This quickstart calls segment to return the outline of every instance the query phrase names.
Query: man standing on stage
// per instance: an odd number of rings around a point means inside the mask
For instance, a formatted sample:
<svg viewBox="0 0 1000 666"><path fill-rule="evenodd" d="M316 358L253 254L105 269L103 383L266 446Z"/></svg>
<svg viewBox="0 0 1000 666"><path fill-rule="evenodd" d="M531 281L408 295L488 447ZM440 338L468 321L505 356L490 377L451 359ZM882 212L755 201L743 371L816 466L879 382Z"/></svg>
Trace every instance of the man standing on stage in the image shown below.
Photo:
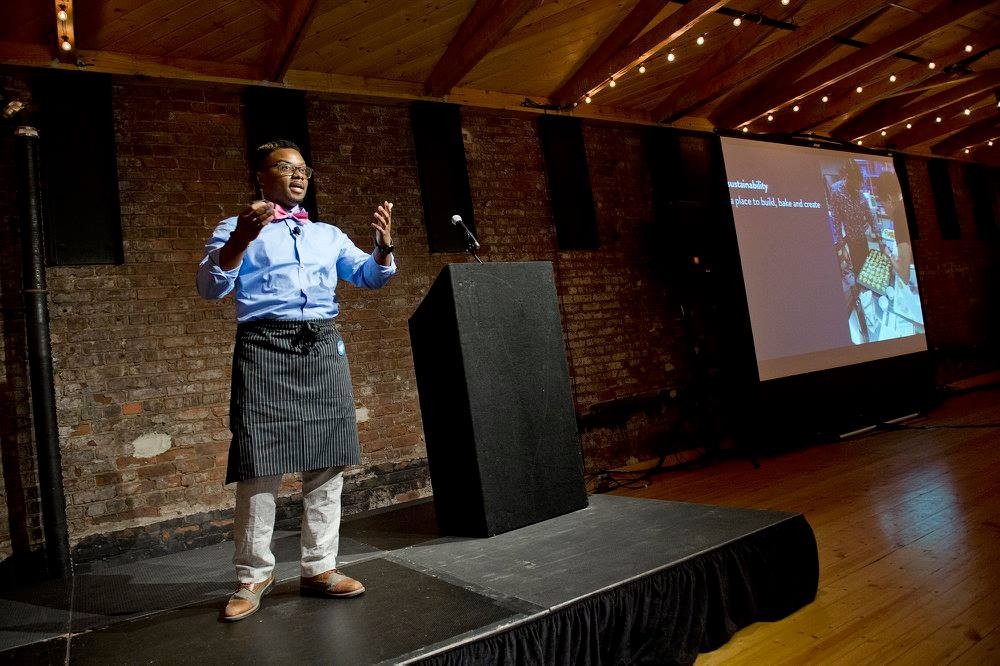
<svg viewBox="0 0 1000 666"><path fill-rule="evenodd" d="M333 321L340 310L335 292L338 278L367 289L381 288L396 273L391 236L391 202L383 202L374 214L375 250L370 254L363 252L336 226L309 221L307 211L300 207L313 172L294 143L282 140L260 145L253 157L262 199L249 204L239 215L222 221L215 229L197 273L197 288L202 298L220 299L235 289L238 323L233 361L230 412L231 443L226 483L237 482L234 532L236 573L239 585L223 612L224 621L240 620L255 612L273 584L274 557L270 550L277 493L284 473L302 472L303 505L300 590L304 593L333 597L354 597L364 592L364 585L336 570L344 466L361 463L353 395L344 343Z"/></svg>

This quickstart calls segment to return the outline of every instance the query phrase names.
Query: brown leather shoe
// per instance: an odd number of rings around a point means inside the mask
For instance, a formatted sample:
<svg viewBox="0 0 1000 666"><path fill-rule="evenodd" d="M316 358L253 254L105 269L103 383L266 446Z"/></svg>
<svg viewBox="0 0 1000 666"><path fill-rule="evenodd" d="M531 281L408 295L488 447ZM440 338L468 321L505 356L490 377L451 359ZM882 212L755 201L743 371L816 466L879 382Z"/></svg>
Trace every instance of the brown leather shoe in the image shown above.
<svg viewBox="0 0 1000 666"><path fill-rule="evenodd" d="M364 585L358 581L343 574L336 569L333 569L311 577L300 577L300 593L307 595L341 598L357 597L365 591Z"/></svg>
<svg viewBox="0 0 1000 666"><path fill-rule="evenodd" d="M272 589L274 581L272 574L267 580L257 583L241 583L236 591L230 598L222 614L222 620L230 622L241 620L256 612L260 607L262 597Z"/></svg>

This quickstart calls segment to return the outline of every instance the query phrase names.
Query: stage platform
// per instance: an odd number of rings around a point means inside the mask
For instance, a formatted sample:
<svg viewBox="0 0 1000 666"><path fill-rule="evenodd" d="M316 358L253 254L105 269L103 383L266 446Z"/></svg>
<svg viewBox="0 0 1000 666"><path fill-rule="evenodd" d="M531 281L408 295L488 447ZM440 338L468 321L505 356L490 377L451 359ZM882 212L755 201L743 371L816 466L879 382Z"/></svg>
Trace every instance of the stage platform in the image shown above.
<svg viewBox="0 0 1000 666"><path fill-rule="evenodd" d="M753 622L778 620L813 600L818 586L818 559L813 531L801 515L595 494L586 509L488 539L441 537L436 528L432 502L423 502L343 523L340 568L366 583L367 593L355 599L329 600L298 595L298 532L276 532L274 543L278 583L257 614L239 623L220 623L219 612L234 587L231 542L104 569L94 566L74 579L3 591L0 603L0 662L78 664L415 663L509 663L514 664L685 663L725 642L735 631Z"/></svg>

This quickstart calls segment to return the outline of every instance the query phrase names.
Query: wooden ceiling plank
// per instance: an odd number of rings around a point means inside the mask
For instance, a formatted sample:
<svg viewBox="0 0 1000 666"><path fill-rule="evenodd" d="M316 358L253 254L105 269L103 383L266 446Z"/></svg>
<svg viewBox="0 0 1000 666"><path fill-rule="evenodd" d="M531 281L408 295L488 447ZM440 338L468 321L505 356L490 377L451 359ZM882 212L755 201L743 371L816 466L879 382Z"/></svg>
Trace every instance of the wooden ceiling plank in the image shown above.
<svg viewBox="0 0 1000 666"><path fill-rule="evenodd" d="M834 135L847 140L855 140L875 132L912 121L920 117L971 97L990 91L1000 84L1000 70L991 70L977 75L974 79L922 99L915 100L909 104L901 105L895 100L852 119L834 130Z"/></svg>
<svg viewBox="0 0 1000 666"><path fill-rule="evenodd" d="M261 66L263 78L270 81L279 82L283 81L308 29L318 0L289 0L284 6L284 10L281 18L278 22L276 33L272 39Z"/></svg>
<svg viewBox="0 0 1000 666"><path fill-rule="evenodd" d="M684 93L675 104L676 108L671 121L711 101L744 82L765 75L777 66L871 15L889 4L889 0L851 0L843 3L814 22L803 26L739 62L721 75L705 81ZM717 122L717 126L730 126ZM654 118L659 116L654 112Z"/></svg>
<svg viewBox="0 0 1000 666"><path fill-rule="evenodd" d="M639 0L625 17L586 58L569 74L567 79L551 97L558 103L564 104L572 101L578 97L581 91L588 90L607 76L604 66L614 54L620 51L638 36L642 31L663 9L663 0Z"/></svg>
<svg viewBox="0 0 1000 666"><path fill-rule="evenodd" d="M478 0L450 42L425 83L426 92L433 96L444 96L492 49L528 12L539 4L539 0Z"/></svg>
<svg viewBox="0 0 1000 666"><path fill-rule="evenodd" d="M612 78L617 79L629 70L652 57L691 30L705 17L713 14L726 4L726 0L691 0L648 30L610 58L602 66L605 75L599 82L584 89L577 89L565 103L582 99L586 94L593 95L604 89Z"/></svg>
<svg viewBox="0 0 1000 666"><path fill-rule="evenodd" d="M457 28L459 20L454 20L454 25L442 25L443 15L440 20L432 20L416 25L409 23L402 25L396 24L381 32L383 38L375 43L368 43L350 51L348 57L335 58L327 47L313 52L307 58L303 55L296 64L305 60L314 62L321 57L325 63L336 62L341 73L356 75L375 75L386 78L394 78L386 74L402 64L404 68L409 66L414 58L430 58L432 62L422 68L419 80L424 81L447 46L449 40ZM336 49L343 49L343 45L336 45Z"/></svg>
<svg viewBox="0 0 1000 666"><path fill-rule="evenodd" d="M948 156L957 154L965 148L997 137L1000 132L1000 116L995 115L979 120L951 135L931 147L932 152L939 155Z"/></svg>
<svg viewBox="0 0 1000 666"><path fill-rule="evenodd" d="M885 37L793 83L781 83L769 77L758 81L756 94L740 106L729 107L717 116L718 124L725 127L738 127L780 107L797 102L810 95L817 94L843 80L927 38L933 33L989 5L993 0L944 0L933 11Z"/></svg>
<svg viewBox="0 0 1000 666"><path fill-rule="evenodd" d="M220 8L214 15L211 27L198 32L193 32L187 35L173 35L169 40L169 44L164 43L162 55L169 57L176 57L205 60L215 59L213 55L223 44L243 39L255 29L262 25L270 30L271 22L267 13L253 8L247 12L237 3Z"/></svg>
<svg viewBox="0 0 1000 666"><path fill-rule="evenodd" d="M213 9L198 0L183 0L169 5L170 9L165 12L163 2L152 1L142 5L135 9L108 21L86 40L87 44L98 50L113 51L125 44L130 44L137 35L143 37L169 23L177 16L193 10L202 14L209 13Z"/></svg>

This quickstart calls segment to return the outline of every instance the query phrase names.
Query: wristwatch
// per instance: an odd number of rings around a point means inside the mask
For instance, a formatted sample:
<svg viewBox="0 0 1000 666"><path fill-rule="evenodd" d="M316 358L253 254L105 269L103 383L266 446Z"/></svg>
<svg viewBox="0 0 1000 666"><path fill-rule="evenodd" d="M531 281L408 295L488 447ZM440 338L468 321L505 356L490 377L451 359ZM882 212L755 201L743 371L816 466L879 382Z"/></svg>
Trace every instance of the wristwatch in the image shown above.
<svg viewBox="0 0 1000 666"><path fill-rule="evenodd" d="M378 244L377 243L376 247L384 257L394 252L395 246L391 244L390 245Z"/></svg>

